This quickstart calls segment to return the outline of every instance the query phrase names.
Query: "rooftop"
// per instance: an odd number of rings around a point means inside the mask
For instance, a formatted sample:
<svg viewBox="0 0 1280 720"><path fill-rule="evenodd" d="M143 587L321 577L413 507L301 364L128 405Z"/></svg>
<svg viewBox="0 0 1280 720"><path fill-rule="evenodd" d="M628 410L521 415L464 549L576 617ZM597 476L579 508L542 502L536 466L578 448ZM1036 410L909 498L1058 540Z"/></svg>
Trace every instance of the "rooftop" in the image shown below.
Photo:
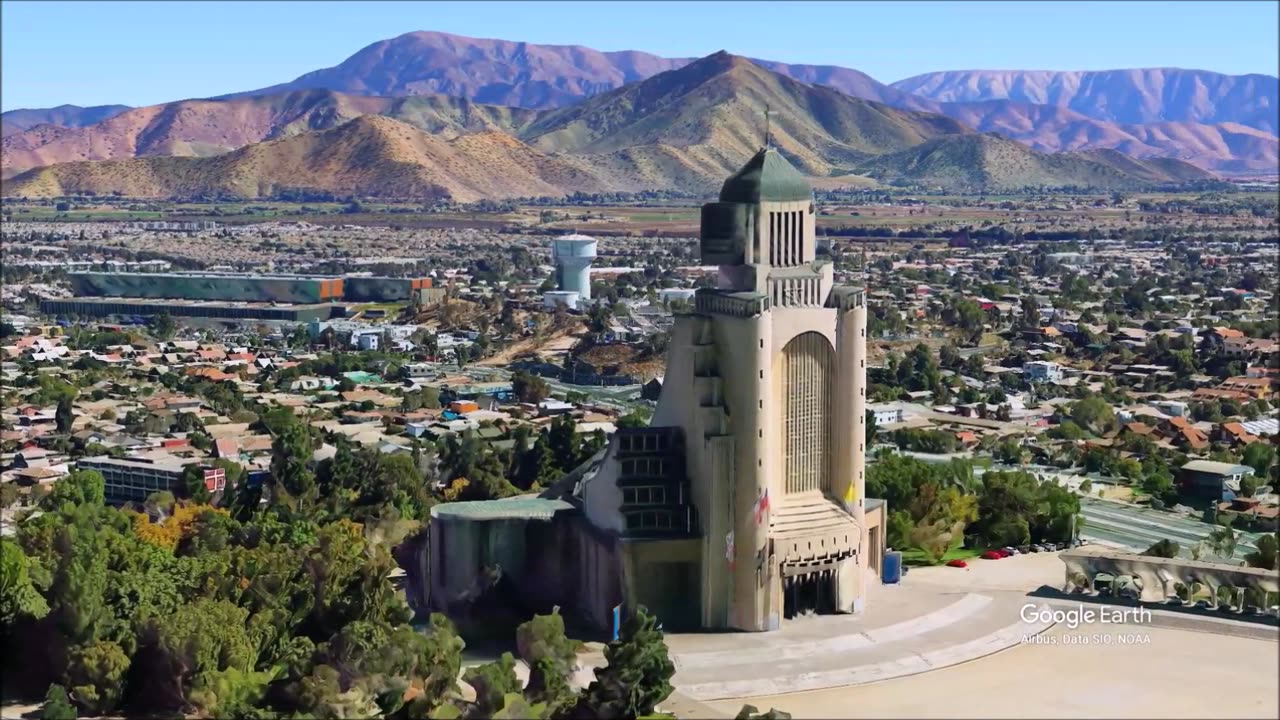
<svg viewBox="0 0 1280 720"><path fill-rule="evenodd" d="M1182 470L1224 475L1247 474L1252 474L1254 471L1252 467L1244 465L1205 460L1195 460L1189 462L1182 466Z"/></svg>
<svg viewBox="0 0 1280 720"><path fill-rule="evenodd" d="M431 510L432 519L451 517L481 521L507 519L551 520L557 512L572 509L572 505L565 501L532 497L517 497L498 500L484 501L454 502L434 506Z"/></svg>
<svg viewBox="0 0 1280 720"><path fill-rule="evenodd" d="M720 202L732 202L753 204L763 202L791 202L812 200L813 192L808 180L777 151L771 148L764 148L752 157L741 169L725 181L719 197Z"/></svg>

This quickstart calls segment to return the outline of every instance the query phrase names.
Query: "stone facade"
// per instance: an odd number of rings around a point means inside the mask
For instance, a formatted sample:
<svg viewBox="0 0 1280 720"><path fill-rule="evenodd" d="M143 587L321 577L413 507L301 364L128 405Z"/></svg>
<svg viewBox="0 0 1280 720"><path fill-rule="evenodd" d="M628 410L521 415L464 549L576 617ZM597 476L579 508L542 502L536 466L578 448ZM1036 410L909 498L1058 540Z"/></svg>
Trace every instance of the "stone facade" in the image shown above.
<svg viewBox="0 0 1280 720"><path fill-rule="evenodd" d="M752 631L775 630L784 617L804 611L855 612L863 606L868 540L864 509L866 306L862 288L834 287L832 265L816 254L815 207L807 183L775 150L765 149L726 184L719 201L703 207L702 262L720 264L718 287L697 292L694 312L676 319L661 396L650 426L640 436L672 437L673 454L660 466L647 465L662 477L637 480L627 463L634 440L621 433L611 445L600 470L583 484L584 507L595 525L615 529L628 539L628 598L633 603L664 607L678 581L693 585L680 602L697 605L697 626ZM630 517L657 518L643 504L656 496L627 496L626 487L661 479L665 484L656 528ZM645 545L661 537L665 551L652 554Z"/></svg>
<svg viewBox="0 0 1280 720"><path fill-rule="evenodd" d="M718 201L703 207L701 247L703 264L719 266L717 287L696 291L693 311L676 318L656 411L648 427L618 430L601 453L547 490L541 498L564 503L550 522L589 539L590 559L563 548L575 546L570 538L545 534L537 553L567 558L552 575L561 579L559 591L543 587L544 573L527 571L532 553L518 546L538 517L516 519L525 508L493 502L439 511L460 519L431 524L431 563L419 564L431 577L426 605L441 609L484 584L501 548L523 593L574 608L598 628L613 603L648 607L669 630L705 629L774 630L788 617L808 612L851 613L863 608L870 568L880 567L869 551L883 549L883 506L867 513L864 470L867 307L863 288L836 286L831 261L817 255L814 200L807 180L773 149L763 149L726 183Z"/></svg>

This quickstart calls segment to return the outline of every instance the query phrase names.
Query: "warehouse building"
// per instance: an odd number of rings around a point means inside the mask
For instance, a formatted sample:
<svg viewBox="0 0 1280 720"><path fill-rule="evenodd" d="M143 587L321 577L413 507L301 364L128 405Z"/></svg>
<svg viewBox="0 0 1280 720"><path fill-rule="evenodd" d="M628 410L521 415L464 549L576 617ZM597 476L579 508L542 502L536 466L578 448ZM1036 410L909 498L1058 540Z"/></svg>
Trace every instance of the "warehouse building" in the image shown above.
<svg viewBox="0 0 1280 720"><path fill-rule="evenodd" d="M42 298L39 304L41 313L50 316L59 316L143 318L165 313L171 316L231 321L264 320L303 323L324 320L342 313L342 307L328 303L295 304L210 302L150 298L92 297Z"/></svg>
<svg viewBox="0 0 1280 720"><path fill-rule="evenodd" d="M415 291L432 287L432 278L400 278L361 276L314 276L275 274L253 274L209 272L189 273L75 272L68 276L76 296L95 297L143 298L305 304L345 301L350 302L381 303L406 302L412 300Z"/></svg>

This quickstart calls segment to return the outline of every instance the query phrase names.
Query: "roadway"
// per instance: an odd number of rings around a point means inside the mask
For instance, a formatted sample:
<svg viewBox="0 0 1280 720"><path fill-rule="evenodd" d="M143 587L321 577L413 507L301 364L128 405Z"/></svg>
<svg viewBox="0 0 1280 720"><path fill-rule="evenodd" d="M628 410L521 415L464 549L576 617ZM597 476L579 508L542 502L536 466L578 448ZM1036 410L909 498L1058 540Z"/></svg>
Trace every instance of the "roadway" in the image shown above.
<svg viewBox="0 0 1280 720"><path fill-rule="evenodd" d="M629 412L635 409L645 407L646 403L640 399L641 384L614 386L576 385L549 378L544 378L553 393L563 395L571 392L585 394L594 404L623 413ZM477 382L506 382L511 380L513 372L502 368L478 367L466 367L459 373Z"/></svg>
<svg viewBox="0 0 1280 720"><path fill-rule="evenodd" d="M1081 495L1081 514L1085 522L1079 532L1080 538L1120 546L1129 550L1144 551L1157 541L1167 539L1179 543L1181 556L1189 558L1191 546L1207 538L1218 527L1200 520L1198 516L1189 516L1166 510L1157 510L1144 506ZM994 465L993 470L1024 469L1046 480L1052 480L1078 492L1080 484L1089 479L1086 475L1064 472L1056 468L1034 465L1022 467ZM1234 557L1239 559L1256 548L1260 533L1237 531L1237 545ZM986 470L975 467L975 474L980 474Z"/></svg>
<svg viewBox="0 0 1280 720"><path fill-rule="evenodd" d="M1193 517L1131 504L1085 497L1081 497L1081 512L1085 522L1079 533L1082 538L1114 544L1141 552L1160 540L1168 539L1179 543L1181 556L1190 557L1189 547L1206 538L1216 527ZM1256 549L1259 533L1237 531L1237 545L1234 558L1242 559L1244 555Z"/></svg>

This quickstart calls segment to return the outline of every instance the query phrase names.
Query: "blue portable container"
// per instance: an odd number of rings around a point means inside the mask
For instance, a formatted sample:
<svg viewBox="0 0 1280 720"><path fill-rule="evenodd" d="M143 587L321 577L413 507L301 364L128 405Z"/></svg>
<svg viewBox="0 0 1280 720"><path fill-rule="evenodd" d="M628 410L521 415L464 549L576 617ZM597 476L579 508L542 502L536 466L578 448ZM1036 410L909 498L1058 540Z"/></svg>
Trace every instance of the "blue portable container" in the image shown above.
<svg viewBox="0 0 1280 720"><path fill-rule="evenodd" d="M886 584L896 584L900 582L902 565L902 557L900 551L891 551L884 553L882 560L882 582Z"/></svg>

